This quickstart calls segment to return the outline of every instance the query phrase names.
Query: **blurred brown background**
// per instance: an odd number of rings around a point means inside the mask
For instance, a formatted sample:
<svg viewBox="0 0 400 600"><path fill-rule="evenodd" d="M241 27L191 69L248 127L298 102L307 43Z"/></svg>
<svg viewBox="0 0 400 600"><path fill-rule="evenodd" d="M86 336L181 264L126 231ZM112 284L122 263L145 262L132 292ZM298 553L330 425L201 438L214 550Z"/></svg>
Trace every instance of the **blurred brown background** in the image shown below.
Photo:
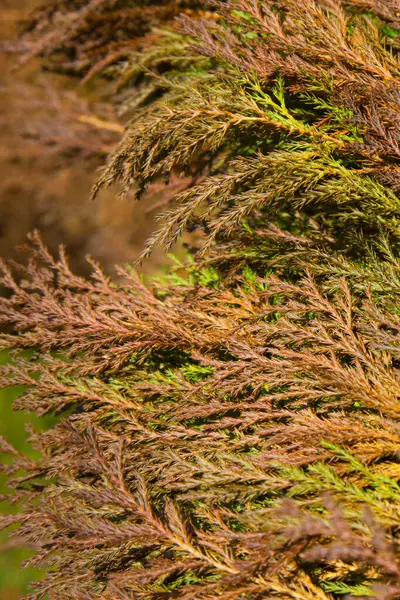
<svg viewBox="0 0 400 600"><path fill-rule="evenodd" d="M39 0L0 0L0 36L3 50L0 57L0 257L15 257L15 247L23 243L27 232L38 227L50 249L55 250L60 243L66 244L74 268L84 273L87 269L84 257L88 253L101 262L106 270L112 272L114 264L135 259L153 227L153 216L146 201L135 203L132 198L118 199L116 189L105 192L95 201L89 200L89 193L98 169L122 135L123 127L114 116L112 107L106 102L109 84L101 81L83 89L78 78L72 79L45 72L38 60L32 60L21 68L15 69L19 57L14 50L19 21L33 8L39 4ZM142 267L148 271L164 259L157 254ZM152 198L152 202L158 204L157 192Z"/></svg>

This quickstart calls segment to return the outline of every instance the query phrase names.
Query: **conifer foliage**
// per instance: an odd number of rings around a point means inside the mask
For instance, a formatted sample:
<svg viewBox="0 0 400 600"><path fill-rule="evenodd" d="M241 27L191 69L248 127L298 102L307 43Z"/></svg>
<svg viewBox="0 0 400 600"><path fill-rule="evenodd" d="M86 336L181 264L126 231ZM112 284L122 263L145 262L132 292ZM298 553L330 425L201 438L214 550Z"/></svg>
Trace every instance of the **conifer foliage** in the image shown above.
<svg viewBox="0 0 400 600"><path fill-rule="evenodd" d="M301 600L370 597L388 600L400 597L400 457L400 344L399 53L400 5L398 0L230 0L203 4L195 14L181 14L178 27L164 29L150 44L128 52L106 75L124 80L126 108L133 112L124 139L101 173L93 194L116 181L141 196L151 182L179 175L185 175L186 187L178 194L142 257L157 243L167 249L184 231L198 229L201 242L189 250L187 259L147 285L130 269L121 269L118 285L105 276L95 262L90 280L71 273L63 248L57 258L50 255L35 233L30 238L28 267L4 264L2 282L9 294L0 300L0 322L7 330L0 343L14 352L14 362L1 370L1 385L26 385L16 409L62 415L57 425L43 433L31 432L31 441L43 456L37 463L26 459L3 440L3 450L15 458L6 468L20 513L3 519L4 527L19 522L18 534L37 549L31 562L47 572L29 598L127 600L252 600L277 598ZM89 2L99 19L121 3ZM53 4L73 20L78 2ZM142 3L125 2L133 12Z"/></svg>
<svg viewBox="0 0 400 600"><path fill-rule="evenodd" d="M152 42L155 37L155 26L173 26L173 19L184 11L191 13L200 4L194 0L114 0L73 0L69 2L62 0L50 0L35 11L24 24L24 35L22 39L28 58L39 55L48 57L53 69L73 74L85 74L87 78L103 68L130 54L134 50Z"/></svg>

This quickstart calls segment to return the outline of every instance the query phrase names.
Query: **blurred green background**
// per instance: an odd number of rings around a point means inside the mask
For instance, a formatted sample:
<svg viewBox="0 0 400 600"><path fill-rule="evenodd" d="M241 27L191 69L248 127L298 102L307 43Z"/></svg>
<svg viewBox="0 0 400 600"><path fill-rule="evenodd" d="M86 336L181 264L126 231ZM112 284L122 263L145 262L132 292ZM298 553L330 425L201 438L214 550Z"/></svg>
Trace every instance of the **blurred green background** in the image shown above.
<svg viewBox="0 0 400 600"><path fill-rule="evenodd" d="M29 550L12 546L18 542L17 538L8 538L8 530L0 533L0 600L17 600L23 593L27 591L28 583L39 577L38 571L32 568L22 569L21 565L24 560L30 556ZM27 443L27 436L24 425L29 422L42 429L45 424L45 420L40 420L35 416L12 410L13 401L22 393L23 388L15 386L0 390L0 435L5 437L17 448L33 458L38 456ZM6 500L0 503L0 513L19 512L15 507L11 508ZM0 472L0 495L9 491L5 483L5 475ZM8 362L8 354L0 351L0 365ZM9 457L0 455L0 463L8 462Z"/></svg>

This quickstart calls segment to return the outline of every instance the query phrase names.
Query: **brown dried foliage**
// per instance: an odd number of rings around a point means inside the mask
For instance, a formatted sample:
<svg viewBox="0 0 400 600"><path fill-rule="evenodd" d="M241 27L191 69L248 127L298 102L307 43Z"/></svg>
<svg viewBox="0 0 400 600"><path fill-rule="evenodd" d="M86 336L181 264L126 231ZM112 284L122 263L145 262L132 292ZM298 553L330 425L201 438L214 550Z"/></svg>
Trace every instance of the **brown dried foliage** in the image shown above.
<svg viewBox="0 0 400 600"><path fill-rule="evenodd" d="M51 59L53 68L73 74L85 74L85 81L108 65L117 61L143 46L152 42L155 36L151 32L155 26L162 27L173 25L174 18L183 12L192 14L194 8L198 7L199 3L193 0L92 0L88 1L74 0L67 5L63 0L49 1L35 11L25 25L25 35L22 39L22 48L25 52L24 62L38 55Z"/></svg>
<svg viewBox="0 0 400 600"><path fill-rule="evenodd" d="M323 0L316 2L238 0L212 3L219 21L182 19L184 36L179 42L184 54L171 71L153 74L163 102L146 102L135 114L125 139L104 172L97 188L121 180L127 189L136 182L139 196L151 182L176 170L191 174L165 227L155 239L166 247L187 227L202 228L207 240L201 255L147 286L130 270L121 270L122 283L113 283L92 260L93 276L87 280L72 273L63 249L55 259L33 234L28 268L4 264L2 282L9 295L0 301L0 324L8 330L1 343L13 350L14 362L3 368L0 383L26 386L16 408L62 415L58 425L42 434L31 431L31 441L43 456L36 464L22 457L4 441L4 451L14 455L13 465L5 467L21 513L4 519L4 525L21 522L19 533L38 550L30 563L51 569L29 598L128 600L222 600L279 598L304 600L367 596L393 600L400 595L399 504L400 292L398 166L398 103L397 10L393 3ZM169 47L168 39L154 50L157 56Z"/></svg>
<svg viewBox="0 0 400 600"><path fill-rule="evenodd" d="M43 414L75 407L72 415L41 436L32 432L31 440L44 456L37 465L18 457L8 471L19 501L26 503L19 532L39 550L31 564L56 567L38 587L33 599L47 592L51 598L169 598L168 585L175 583L173 598L236 598L242 594L255 598L274 597L328 598L329 580L354 581L354 572L382 585L378 597L397 597L387 591L400 585L395 531L398 523L398 402L400 387L397 369L399 318L391 308L393 299L376 303L365 285L364 293L353 294L345 279L330 281L330 292L323 291L310 272L296 285L271 275L267 280L237 280L227 288L221 281L216 288L188 284L148 290L135 276L124 272L126 282L116 288L94 263L93 279L87 281L71 273L63 251L55 260L34 236L33 257L20 285L5 265L3 283L13 294L1 301L0 322L18 334L2 338L11 348L40 348L40 362L20 358L2 370L2 382L28 386L17 407ZM329 492L352 515L350 524L325 496ZM295 511L286 504L276 513L281 497L292 496L298 505ZM324 508L332 513L331 525L317 515ZM382 525L393 535L388 546ZM365 505L374 512L365 523ZM56 477L56 483L38 483Z"/></svg>

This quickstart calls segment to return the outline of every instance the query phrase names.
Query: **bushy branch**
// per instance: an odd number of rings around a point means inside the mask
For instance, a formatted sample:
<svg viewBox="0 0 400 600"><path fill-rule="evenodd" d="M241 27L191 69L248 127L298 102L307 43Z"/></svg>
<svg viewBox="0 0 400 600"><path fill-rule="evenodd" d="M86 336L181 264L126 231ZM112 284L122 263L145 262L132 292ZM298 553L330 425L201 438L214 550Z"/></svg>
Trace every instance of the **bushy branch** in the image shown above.
<svg viewBox="0 0 400 600"><path fill-rule="evenodd" d="M70 269L64 249L54 258L33 233L28 267L3 263L1 282L8 292L0 301L1 344L12 351L13 361L1 369L0 385L22 384L26 391L16 402L17 409L60 415L59 423L44 433L31 432L31 440L43 457L34 464L3 443L3 450L15 457L6 470L21 507L20 515L4 519L5 527L20 521L19 535L38 549L30 563L49 571L28 598L141 600L327 599L359 596L393 599L399 597L399 429L400 282L398 201L398 3L327 0L316 2L234 0L211 3L212 21L197 14L180 19L181 31L164 32L152 48L130 57L115 70L127 88L137 92L142 68L153 83L152 92L130 105L133 115L125 137L102 174L94 191L118 181L142 194L152 181L189 174L161 231L150 241L167 247L185 230L199 229L203 243L163 276L146 284L130 269L121 269L118 284L109 279L92 260L92 278L77 277ZM108 4L88 3L101 13Z"/></svg>

